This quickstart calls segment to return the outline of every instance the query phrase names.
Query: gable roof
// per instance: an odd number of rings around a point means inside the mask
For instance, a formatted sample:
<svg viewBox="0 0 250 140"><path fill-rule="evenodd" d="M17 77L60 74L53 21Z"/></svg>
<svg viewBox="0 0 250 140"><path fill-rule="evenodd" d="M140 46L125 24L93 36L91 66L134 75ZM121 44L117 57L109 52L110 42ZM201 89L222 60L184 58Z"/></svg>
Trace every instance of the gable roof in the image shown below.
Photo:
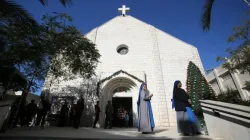
<svg viewBox="0 0 250 140"><path fill-rule="evenodd" d="M176 37L171 35L171 34L166 33L165 31L161 30L154 26L150 24L136 18L132 16L128 15L125 17L121 15L117 16L115 16L115 17L105 22L99 26L91 30L84 35L85 37L89 35L90 34L95 31L96 33L99 27L100 28L104 26L108 23L113 21L114 20L118 19L119 18L130 18L137 21L138 22L139 22L146 25L147 26L149 26L156 29L158 31L164 33L164 34L173 38L179 41L189 45L190 47L197 48L193 46L194 45L188 44L188 43L184 41L179 39L179 38Z"/></svg>

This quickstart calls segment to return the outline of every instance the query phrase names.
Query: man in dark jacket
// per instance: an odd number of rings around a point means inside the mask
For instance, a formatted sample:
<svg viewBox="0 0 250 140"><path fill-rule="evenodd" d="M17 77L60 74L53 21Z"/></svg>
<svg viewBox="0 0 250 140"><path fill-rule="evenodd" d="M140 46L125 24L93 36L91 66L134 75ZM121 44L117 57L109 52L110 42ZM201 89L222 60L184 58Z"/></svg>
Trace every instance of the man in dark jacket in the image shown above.
<svg viewBox="0 0 250 140"><path fill-rule="evenodd" d="M81 116L82 116L82 113L84 109L84 99L81 97L78 101L75 107L75 109L74 122L73 121L74 126L73 127L77 129L79 128Z"/></svg>
<svg viewBox="0 0 250 140"><path fill-rule="evenodd" d="M40 124L41 121L41 127L44 127L45 121L48 111L49 111L51 106L48 100L44 99L46 98L42 96L40 101L40 105L38 106L38 110L37 119L36 126L39 126Z"/></svg>
<svg viewBox="0 0 250 140"><path fill-rule="evenodd" d="M108 129L106 128L112 129L112 120L113 116L112 118L113 112L113 107L110 100L109 102L108 100L108 104L106 105L105 114L106 114L105 127L103 128Z"/></svg>
<svg viewBox="0 0 250 140"><path fill-rule="evenodd" d="M94 123L93 128L96 128L96 125L99 119L100 111L101 113L99 105L99 101L97 101L97 104L95 106L95 119Z"/></svg>
<svg viewBox="0 0 250 140"><path fill-rule="evenodd" d="M26 114L25 116L26 111L25 113L26 109L25 111L27 104L27 100L26 100L28 93L28 91L23 91L22 95L16 99L15 103L14 103L16 107L17 112L15 113L14 114L14 122L13 127L17 127L18 122L20 119L21 126L25 126L25 120Z"/></svg>
<svg viewBox="0 0 250 140"><path fill-rule="evenodd" d="M62 107L60 112L60 116L59 127L64 127L67 122L69 111L68 104L66 101L65 103Z"/></svg>
<svg viewBox="0 0 250 140"><path fill-rule="evenodd" d="M26 122L26 126L29 126L29 122L31 122L33 117L36 115L37 111L37 104L36 104L34 99L32 99L30 103L29 103L27 107Z"/></svg>

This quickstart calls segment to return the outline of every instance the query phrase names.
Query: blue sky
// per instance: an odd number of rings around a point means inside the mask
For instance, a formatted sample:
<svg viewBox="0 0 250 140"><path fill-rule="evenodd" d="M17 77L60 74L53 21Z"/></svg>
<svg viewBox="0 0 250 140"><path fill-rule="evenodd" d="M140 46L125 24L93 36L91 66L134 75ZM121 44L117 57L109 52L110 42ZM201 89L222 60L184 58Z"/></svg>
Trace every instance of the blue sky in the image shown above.
<svg viewBox="0 0 250 140"><path fill-rule="evenodd" d="M43 14L55 12L62 13L66 13L72 17L74 25L84 34L96 27L116 16L120 14L117 9L121 7L124 4L131 8L130 15L156 27L188 43L193 45L198 48L203 65L205 70L216 67L221 64L215 60L217 56L224 56L228 55L223 51L229 47L234 47L236 44L227 43L228 36L232 34L232 28L240 24L247 16L243 13L250 8L241 0L216 0L214 4L212 15L212 24L209 32L203 32L201 28L200 18L202 13L204 0L74 0L74 6L64 8L59 2L59 0L49 0L49 7L44 7L36 0L16 0L19 4L23 5L39 22Z"/></svg>

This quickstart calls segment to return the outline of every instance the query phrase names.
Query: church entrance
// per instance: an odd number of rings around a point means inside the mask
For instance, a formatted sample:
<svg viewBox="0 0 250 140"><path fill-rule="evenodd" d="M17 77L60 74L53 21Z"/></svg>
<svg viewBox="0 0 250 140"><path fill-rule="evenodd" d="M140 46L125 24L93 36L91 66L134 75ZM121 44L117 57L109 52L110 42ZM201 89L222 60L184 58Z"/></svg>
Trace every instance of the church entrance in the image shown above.
<svg viewBox="0 0 250 140"><path fill-rule="evenodd" d="M129 127L133 127L133 113L132 109L133 111L132 106L133 108L132 101L132 97L113 97L112 99L112 103L114 111L113 116L113 125L114 127L118 127L119 124L118 119L118 110L120 107L120 105L122 105L124 109L128 112L129 118Z"/></svg>
<svg viewBox="0 0 250 140"><path fill-rule="evenodd" d="M141 83L140 83L132 78L126 77L124 76L127 76L123 74L123 77L116 77L110 80L106 83L105 83L101 89L100 104L101 111L100 118L100 123L101 127L104 127L105 123L105 109L108 101L111 101L113 106L114 111L113 116L113 127L117 127L118 124L117 119L118 119L117 114L119 108L121 104L122 104L129 114L129 126L132 127L136 125L137 111L137 104L136 104L138 97L138 93L139 87Z"/></svg>

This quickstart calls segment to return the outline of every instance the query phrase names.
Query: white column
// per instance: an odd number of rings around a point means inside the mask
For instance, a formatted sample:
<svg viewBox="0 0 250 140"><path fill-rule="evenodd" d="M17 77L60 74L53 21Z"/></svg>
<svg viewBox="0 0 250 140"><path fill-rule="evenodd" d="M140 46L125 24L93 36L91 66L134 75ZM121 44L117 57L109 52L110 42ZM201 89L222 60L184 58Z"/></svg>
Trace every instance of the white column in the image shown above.
<svg viewBox="0 0 250 140"><path fill-rule="evenodd" d="M242 88L243 86L238 78L238 73L231 73L232 77L232 79L234 82L238 91L239 91L240 95L243 101L244 100L248 100Z"/></svg>
<svg viewBox="0 0 250 140"><path fill-rule="evenodd" d="M213 69L213 72L216 79L221 92L224 92L225 91L225 87L224 87L222 82L221 81L221 80L218 76L218 74L216 70L217 69Z"/></svg>

